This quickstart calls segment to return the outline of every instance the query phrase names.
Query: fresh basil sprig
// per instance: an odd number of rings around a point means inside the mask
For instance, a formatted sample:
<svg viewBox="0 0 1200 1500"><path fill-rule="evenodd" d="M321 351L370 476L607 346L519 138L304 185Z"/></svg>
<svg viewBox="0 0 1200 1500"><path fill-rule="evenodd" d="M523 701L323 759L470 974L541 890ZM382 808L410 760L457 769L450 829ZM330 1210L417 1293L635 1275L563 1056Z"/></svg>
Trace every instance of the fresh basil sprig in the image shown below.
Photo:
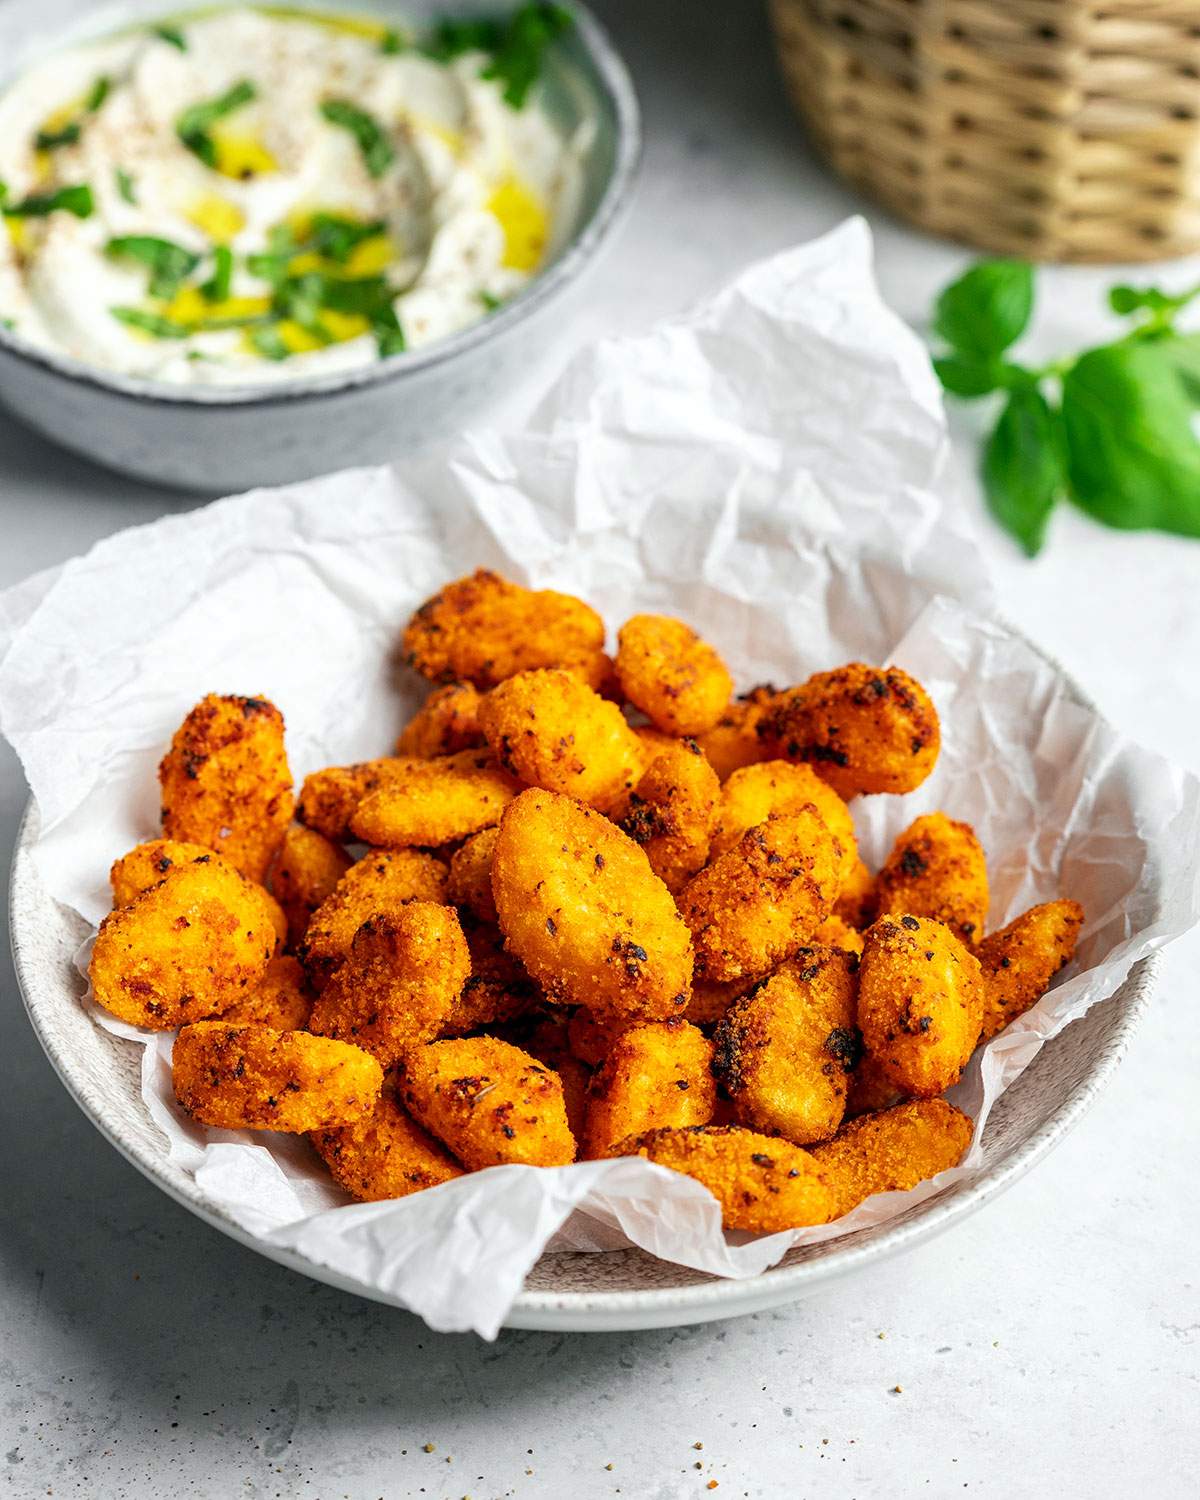
<svg viewBox="0 0 1200 1500"><path fill-rule="evenodd" d="M394 148L385 130L371 115L345 99L331 99L323 102L320 107L321 114L326 121L350 132L356 141L370 177L379 179L396 158Z"/></svg>
<svg viewBox="0 0 1200 1500"><path fill-rule="evenodd" d="M1178 294L1120 285L1109 291L1110 309L1135 321L1124 337L1067 359L1031 368L1013 361L1008 353L1027 328L1034 307L1034 272L1027 263L1011 260L982 261L942 292L936 305L933 328L950 349L932 361L945 391L964 400L1001 392L1005 401L983 451L982 478L991 514L1032 557L1041 550L1055 504L1066 498L1104 524L1124 529L1155 529L1200 537L1200 442L1192 426L1200 407L1200 335L1179 332L1175 319L1200 293L1200 287Z"/></svg>
<svg viewBox="0 0 1200 1500"><path fill-rule="evenodd" d="M218 160L216 145L211 136L211 128L216 122L257 98L257 88L249 79L243 79L217 98L195 104L182 111L176 120L176 133L181 142L208 167L215 168Z"/></svg>
<svg viewBox="0 0 1200 1500"><path fill-rule="evenodd" d="M539 78L547 47L572 26L574 18L563 6L542 0L534 0L521 6L506 18L445 19L434 28L422 50L437 61L446 62L467 52L489 53L490 60L483 69L481 76L501 82L504 100L516 110L522 107L534 82Z"/></svg>

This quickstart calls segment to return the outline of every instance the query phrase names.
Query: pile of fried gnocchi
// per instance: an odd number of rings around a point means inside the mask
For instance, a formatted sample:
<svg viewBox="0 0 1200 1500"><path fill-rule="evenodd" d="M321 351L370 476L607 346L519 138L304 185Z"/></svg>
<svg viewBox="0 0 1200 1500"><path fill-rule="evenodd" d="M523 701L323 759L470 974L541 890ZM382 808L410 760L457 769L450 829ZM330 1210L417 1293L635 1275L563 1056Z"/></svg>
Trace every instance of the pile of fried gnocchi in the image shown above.
<svg viewBox="0 0 1200 1500"><path fill-rule="evenodd" d="M501 1162L547 1166L634 1153L699 1179L719 1200L727 1227L766 1232L829 1222L874 1193L907 1188L961 1160L972 1124L944 1099L975 1049L1035 1002L1073 953L1084 913L1070 899L1041 904L989 936L986 859L972 828L939 812L916 818L874 876L859 857L848 802L857 796L906 794L926 780L940 752L939 718L925 689L902 670L852 663L782 690L762 685L739 697L718 652L678 619L643 614L626 621L611 659L602 618L573 596L524 588L483 570L450 584L417 611L403 632L403 661L433 686L390 757L312 773L294 798L280 711L266 699L209 695L186 716L160 766L163 835L116 860L111 873L115 908L101 925L89 967L96 1000L123 1020L176 1035L173 1081L180 1106L207 1126L305 1133L341 1188L360 1200L392 1199Z"/></svg>

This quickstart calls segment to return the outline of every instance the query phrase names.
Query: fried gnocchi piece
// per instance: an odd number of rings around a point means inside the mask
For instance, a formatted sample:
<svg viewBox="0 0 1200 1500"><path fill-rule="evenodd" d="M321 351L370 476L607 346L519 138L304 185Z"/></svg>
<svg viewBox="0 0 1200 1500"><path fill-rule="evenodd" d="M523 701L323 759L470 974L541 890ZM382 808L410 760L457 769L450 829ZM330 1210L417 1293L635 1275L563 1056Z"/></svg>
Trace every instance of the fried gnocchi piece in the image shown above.
<svg viewBox="0 0 1200 1500"><path fill-rule="evenodd" d="M653 1129L707 1124L713 1115L716 1093L711 1067L714 1048L698 1029L678 1017L669 1021L646 1023L630 1028L619 1037L591 1081L584 1134L580 1142L580 1158L593 1159L614 1155L623 1141Z"/></svg>
<svg viewBox="0 0 1200 1500"><path fill-rule="evenodd" d="M826 1223L835 1216L835 1199L815 1161L802 1147L734 1125L710 1125L655 1130L623 1144L619 1154L635 1154L699 1180L718 1201L725 1228L767 1233Z"/></svg>
<svg viewBox="0 0 1200 1500"><path fill-rule="evenodd" d="M646 757L641 743L616 705L603 699L576 676L566 671L550 669L518 673L488 693L479 707L480 722L488 742L503 769L526 784L569 795L605 810L640 776Z"/></svg>
<svg viewBox="0 0 1200 1500"><path fill-rule="evenodd" d="M403 773L413 762L414 757L385 757L344 766L325 768L306 777L302 785L295 815L300 823L336 843L350 842L354 837L350 825L351 818L364 799Z"/></svg>
<svg viewBox="0 0 1200 1500"><path fill-rule="evenodd" d="M342 848L315 830L294 823L289 825L276 856L271 875L271 887L285 914L288 940L294 948L301 943L313 915L333 892L353 862Z"/></svg>
<svg viewBox="0 0 1200 1500"><path fill-rule="evenodd" d="M362 800L351 817L351 832L362 841L383 848L430 847L456 842L498 822L505 807L520 790L519 784L500 769L486 750L471 750L433 760L413 761Z"/></svg>
<svg viewBox="0 0 1200 1500"><path fill-rule="evenodd" d="M436 1140L414 1121L404 1109L391 1086L386 1083L372 1111L351 1124L311 1132L310 1140L340 1187L360 1201L379 1201L403 1197L464 1175L463 1170Z"/></svg>
<svg viewBox="0 0 1200 1500"><path fill-rule="evenodd" d="M622 1014L601 1022L584 1007L578 1007L571 1015L567 1023L567 1039L571 1053L587 1065L594 1068L602 1063L622 1035L639 1022Z"/></svg>
<svg viewBox="0 0 1200 1500"><path fill-rule="evenodd" d="M732 679L718 652L682 621L663 615L641 614L630 618L619 630L615 669L625 696L659 728L675 735L695 735L712 729L727 708L733 689Z"/></svg>
<svg viewBox="0 0 1200 1500"><path fill-rule="evenodd" d="M413 899L438 904L444 901L448 875L446 865L426 852L414 850L375 850L350 867L310 920L298 952L315 989L320 992L334 970L342 963L360 926L373 915L394 912Z"/></svg>
<svg viewBox="0 0 1200 1500"><path fill-rule="evenodd" d="M864 1052L850 1076L845 1115L847 1120L864 1114L875 1113L891 1108L904 1101L904 1096L884 1073L875 1059Z"/></svg>
<svg viewBox="0 0 1200 1500"><path fill-rule="evenodd" d="M173 866L189 863L202 858L211 858L214 851L199 844L160 838L142 843L114 862L110 870L110 882L113 892L113 908L119 908L128 905L142 892L159 883Z"/></svg>
<svg viewBox="0 0 1200 1500"><path fill-rule="evenodd" d="M276 946L276 934L267 916L262 891L216 855L170 868L160 881L102 920L88 969L97 1001L119 1019L155 1030L169 1030L187 1022L217 1016L258 985Z"/></svg>
<svg viewBox="0 0 1200 1500"><path fill-rule="evenodd" d="M855 828L848 808L841 798L806 765L773 759L734 771L723 785L717 823L712 839L712 857L718 857L735 846L747 830L764 822L772 815L785 816L799 812L807 805L813 806L842 848L840 884L852 875L858 856Z"/></svg>
<svg viewBox="0 0 1200 1500"><path fill-rule="evenodd" d="M239 871L260 884L265 878L267 869L293 813L292 779L284 747L284 720L277 707L263 699L209 694L187 714L160 766L163 832L170 839L201 844L223 855Z"/></svg>
<svg viewBox="0 0 1200 1500"><path fill-rule="evenodd" d="M493 890L500 924L507 946L554 1001L585 1005L600 1019L664 1019L683 1010L692 980L692 941L667 888L653 872L643 851L603 816L573 799L533 788L517 798L505 812L493 857Z"/></svg>
<svg viewBox="0 0 1200 1500"><path fill-rule="evenodd" d="M874 878L861 857L857 857L844 877L835 905L834 914L852 928L861 931L870 926L877 914Z"/></svg>
<svg viewBox="0 0 1200 1500"><path fill-rule="evenodd" d="M603 698L619 705L624 704L625 698L615 671L613 659L604 651L594 651L576 658L569 658L555 664L560 668L576 676Z"/></svg>
<svg viewBox="0 0 1200 1500"><path fill-rule="evenodd" d="M898 838L875 883L878 914L904 913L931 918L950 928L968 947L973 947L983 933L989 902L988 879L984 852L971 826L937 812L917 818Z"/></svg>
<svg viewBox="0 0 1200 1500"><path fill-rule="evenodd" d="M227 1023L267 1025L281 1031L307 1030L314 999L302 966L293 956L280 956L270 960L262 977L254 990L222 1012L221 1019Z"/></svg>
<svg viewBox="0 0 1200 1500"><path fill-rule="evenodd" d="M488 1036L435 1042L410 1053L405 1061L402 1086L405 1105L418 1121L443 1142L468 1169L477 1170L504 1162L557 1167L575 1160L575 1142L567 1123L561 1079L521 1049Z"/></svg>
<svg viewBox="0 0 1200 1500"><path fill-rule="evenodd" d="M842 849L811 805L791 816L773 818L745 833L737 845L698 874L681 892L678 907L694 938L696 977L710 983L759 978L798 951L830 913L838 886Z"/></svg>
<svg viewBox="0 0 1200 1500"><path fill-rule="evenodd" d="M947 927L933 920L906 914L883 916L867 931L859 972L859 1024L867 1054L876 1061L882 1074L905 1096L922 1099L935 1097L956 1083L978 1040L983 1010L983 988L979 962Z"/></svg>
<svg viewBox="0 0 1200 1500"><path fill-rule="evenodd" d="M708 862L711 832L721 786L694 739L673 740L660 749L633 789L624 794L609 811L610 819L644 849L652 869L674 894Z"/></svg>
<svg viewBox="0 0 1200 1500"><path fill-rule="evenodd" d="M982 970L984 999L981 1041L988 1041L1017 1016L1028 1010L1047 990L1052 979L1073 957L1084 916L1082 906L1071 900L1061 899L1031 908L1002 929L984 938L976 951Z"/></svg>
<svg viewBox="0 0 1200 1500"><path fill-rule="evenodd" d="M735 771L763 759L764 753L757 730L766 708L778 693L773 685L763 683L730 702L714 726L697 737L703 751L722 783Z"/></svg>
<svg viewBox="0 0 1200 1500"><path fill-rule="evenodd" d="M496 924L497 917L491 882L492 861L499 828L493 827L483 830L467 839L451 857L447 899L455 905L469 910L483 923Z"/></svg>
<svg viewBox="0 0 1200 1500"><path fill-rule="evenodd" d="M516 1020L506 1032L504 1039L519 1047L558 1076L562 1086L567 1119L573 1137L577 1142L581 1139L585 1125L591 1070L572 1053L568 1045L566 1017L564 1011L528 1011Z"/></svg>
<svg viewBox="0 0 1200 1500"><path fill-rule="evenodd" d="M449 1018L470 975L470 955L454 908L415 900L392 911L371 916L358 928L344 962L332 975L313 1007L309 1028L315 1033L354 1043L372 1053L386 1068L397 1063L408 1050L436 1037Z"/></svg>
<svg viewBox="0 0 1200 1500"><path fill-rule="evenodd" d="M935 707L921 684L896 667L878 668L855 662L834 671L815 674L804 683L780 694L766 711L757 728L765 755L807 763L846 800L863 793L904 793L914 790L932 772L940 747L940 729Z"/></svg>
<svg viewBox="0 0 1200 1500"><path fill-rule="evenodd" d="M605 637L604 622L594 610L576 597L548 590L530 591L489 570L482 569L449 584L419 608L404 631L402 649L406 663L435 684L467 680L483 691L521 671L579 661L602 651Z"/></svg>
<svg viewBox="0 0 1200 1500"><path fill-rule="evenodd" d="M539 1002L541 994L531 980L521 979L504 982L473 974L468 977L448 1017L438 1031L438 1038L461 1037L486 1029L490 1031L497 1026L513 1021Z"/></svg>
<svg viewBox="0 0 1200 1500"><path fill-rule="evenodd" d="M264 1025L231 1025L222 1020L184 1025L175 1041L172 1058L173 1087L179 1104L194 1118L206 1125L227 1129L255 1129L301 1133L354 1122L370 1113L379 1095L383 1075L379 1063L361 1048L299 1031L283 1031Z"/></svg>
<svg viewBox="0 0 1200 1500"><path fill-rule="evenodd" d="M839 948L856 957L861 955L863 948L863 934L849 924L834 912L813 932L812 945Z"/></svg>
<svg viewBox="0 0 1200 1500"><path fill-rule="evenodd" d="M425 759L448 755L482 746L485 740L476 717L481 694L471 682L451 682L432 691L416 714L399 736L396 747L397 756Z"/></svg>
<svg viewBox="0 0 1200 1500"><path fill-rule="evenodd" d="M843 1119L850 1071L857 1061L859 1042L856 1030L856 991L851 956L835 948L806 948L730 1008L716 1029L713 1071L733 1103L735 1119L750 1127L804 1145L833 1136Z"/></svg>
<svg viewBox="0 0 1200 1500"><path fill-rule="evenodd" d="M696 1025L709 1026L719 1022L734 1002L746 993L752 981L740 980L729 983L701 982L694 983L692 993L683 1012L684 1018Z"/></svg>
<svg viewBox="0 0 1200 1500"><path fill-rule="evenodd" d="M922 1181L959 1164L967 1149L972 1133L972 1121L941 1098L906 1103L879 1113L863 1115L847 1123L832 1140L812 1147L812 1157L836 1198L836 1217L841 1217L873 1194L910 1189Z"/></svg>

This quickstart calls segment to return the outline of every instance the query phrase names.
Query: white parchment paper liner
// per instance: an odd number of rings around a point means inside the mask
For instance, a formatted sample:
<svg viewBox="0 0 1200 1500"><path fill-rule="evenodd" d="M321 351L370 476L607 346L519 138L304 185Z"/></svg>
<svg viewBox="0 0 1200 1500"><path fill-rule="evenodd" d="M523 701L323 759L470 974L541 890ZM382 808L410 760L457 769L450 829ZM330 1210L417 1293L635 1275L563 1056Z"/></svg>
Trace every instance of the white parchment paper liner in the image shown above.
<svg viewBox="0 0 1200 1500"><path fill-rule="evenodd" d="M123 533L0 597L0 726L19 753L42 817L35 858L50 893L95 923L110 905L106 874L113 857L157 831L156 761L185 711L208 690L267 695L284 709L296 778L322 765L383 753L422 693L391 659L399 625L441 583L478 565L587 596L614 626L639 609L681 614L719 645L743 688L767 678L784 683L850 659L897 663L923 680L941 713L944 748L935 774L911 797L862 799L854 808L866 860L876 865L913 816L938 807L974 823L989 854L995 926L1037 901L1069 893L1088 915L1077 962L1042 1002L975 1058L955 1096L982 1127L992 1103L1052 1034L1119 986L1136 960L1189 928L1200 914L1196 865L1200 804L1196 779L1126 740L1070 695L1056 669L992 615L990 590L959 515L937 497L945 440L939 397L922 347L877 297L865 225L854 220L823 239L755 266L694 314L638 338L605 342L576 359L523 434L470 436L450 450L392 470L358 471L237 498ZM436 1328L493 1335L543 1248L601 1249L636 1244L658 1256L722 1276L749 1277L776 1262L789 1248L885 1219L957 1178L962 1167L908 1193L876 1197L834 1226L761 1238L722 1234L717 1204L696 1182L637 1159L558 1168L499 1167L396 1202L349 1206L302 1139L204 1130L180 1114L170 1090L170 1036L147 1036L96 1013L101 1024L143 1043L144 1104L205 1196L261 1241L292 1247L405 1303Z"/></svg>

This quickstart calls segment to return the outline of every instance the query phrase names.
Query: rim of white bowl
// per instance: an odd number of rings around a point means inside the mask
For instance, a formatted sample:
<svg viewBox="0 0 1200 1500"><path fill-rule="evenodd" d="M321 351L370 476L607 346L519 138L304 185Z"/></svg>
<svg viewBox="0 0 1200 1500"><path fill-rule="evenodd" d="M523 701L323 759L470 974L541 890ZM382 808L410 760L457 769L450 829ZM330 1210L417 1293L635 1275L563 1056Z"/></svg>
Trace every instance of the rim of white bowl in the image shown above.
<svg viewBox="0 0 1200 1500"><path fill-rule="evenodd" d="M363 387L389 384L449 362L495 340L525 321L568 287L596 257L629 208L642 150L641 112L629 69L603 26L580 0L570 0L576 32L613 113L615 161L593 212L549 266L487 318L424 349L402 353L363 367L266 386L251 383L222 386L181 387L112 371L28 342L15 331L0 326L0 350L70 381L138 402L202 411L274 407L348 393Z"/></svg>
<svg viewBox="0 0 1200 1500"><path fill-rule="evenodd" d="M1013 1185L1077 1124L1118 1066L1148 1005L1161 959L1156 951L1135 963L1122 986L1101 1004L1122 1003L1100 1058L1045 1121L997 1164L921 1203L914 1214L879 1230L824 1242L821 1254L792 1265L780 1264L744 1281L710 1277L680 1286L644 1290L520 1291L503 1323L513 1328L598 1331L687 1324L732 1317L795 1300L874 1261L918 1246L987 1204ZM104 1100L42 1023L40 1000L53 1003L52 988L30 967L18 928L28 909L52 899L43 891L29 852L37 807L28 799L12 853L8 893L10 939L18 985L32 1028L62 1083L90 1121L121 1154L167 1194L216 1229L270 1259L324 1283L386 1305L402 1307L402 1303L300 1253L257 1240L201 1194L188 1179L183 1185L164 1174L160 1160L109 1122ZM1103 718L1095 704L1060 663L1008 620L994 614L995 623L1022 640L1054 669L1077 702Z"/></svg>

